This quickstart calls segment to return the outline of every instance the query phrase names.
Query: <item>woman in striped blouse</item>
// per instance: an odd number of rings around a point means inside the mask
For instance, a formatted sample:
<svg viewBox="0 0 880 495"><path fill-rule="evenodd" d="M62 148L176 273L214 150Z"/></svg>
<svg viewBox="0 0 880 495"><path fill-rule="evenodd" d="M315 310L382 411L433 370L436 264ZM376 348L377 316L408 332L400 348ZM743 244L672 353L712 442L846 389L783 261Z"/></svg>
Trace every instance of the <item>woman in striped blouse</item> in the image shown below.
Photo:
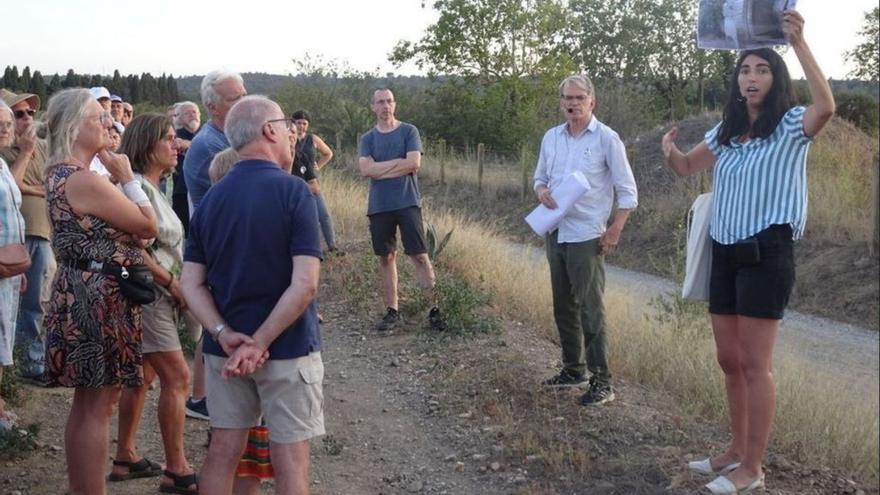
<svg viewBox="0 0 880 495"><path fill-rule="evenodd" d="M808 107L794 106L791 80L782 58L769 48L741 52L730 82L731 91L722 122L705 134L705 140L685 154L674 143L678 129L673 128L663 137L662 146L667 163L677 175L685 176L714 167L714 206L710 232L713 248L709 307L719 363L724 374L733 440L729 448L720 455L688 464L691 470L703 474L722 474L706 486L714 493L737 493L761 487L764 483L762 464L775 410L775 389L771 372L771 358L783 314L794 283L793 242L803 234L806 217L806 158L810 143L833 115L835 105L831 90L803 37L803 17L794 9L783 12L783 30L802 67L814 103Z"/></svg>

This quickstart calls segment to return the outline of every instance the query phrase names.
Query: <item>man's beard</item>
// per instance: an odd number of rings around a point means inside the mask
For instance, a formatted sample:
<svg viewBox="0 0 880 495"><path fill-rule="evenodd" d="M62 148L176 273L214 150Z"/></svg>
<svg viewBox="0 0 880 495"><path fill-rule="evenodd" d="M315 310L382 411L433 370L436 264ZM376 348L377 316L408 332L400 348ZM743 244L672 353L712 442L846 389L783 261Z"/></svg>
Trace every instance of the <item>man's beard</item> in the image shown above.
<svg viewBox="0 0 880 495"><path fill-rule="evenodd" d="M184 128L193 133L194 133L199 129L200 125L200 121L194 119L185 123L184 124Z"/></svg>

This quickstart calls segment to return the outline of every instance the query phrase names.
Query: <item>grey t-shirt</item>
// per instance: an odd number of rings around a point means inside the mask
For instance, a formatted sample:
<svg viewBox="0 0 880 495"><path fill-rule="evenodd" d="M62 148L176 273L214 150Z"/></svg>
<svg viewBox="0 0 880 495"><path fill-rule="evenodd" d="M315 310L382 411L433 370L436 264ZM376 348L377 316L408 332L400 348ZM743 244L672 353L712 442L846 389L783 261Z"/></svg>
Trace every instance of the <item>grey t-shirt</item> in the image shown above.
<svg viewBox="0 0 880 495"><path fill-rule="evenodd" d="M417 127L402 121L399 126L391 132L385 133L379 132L374 126L360 138L358 157L371 157L374 161L379 162L401 158L405 158L408 152L417 151L422 152L422 145ZM420 196L417 177L414 173L406 176L387 179L370 179L367 215L397 210L414 206L420 206Z"/></svg>

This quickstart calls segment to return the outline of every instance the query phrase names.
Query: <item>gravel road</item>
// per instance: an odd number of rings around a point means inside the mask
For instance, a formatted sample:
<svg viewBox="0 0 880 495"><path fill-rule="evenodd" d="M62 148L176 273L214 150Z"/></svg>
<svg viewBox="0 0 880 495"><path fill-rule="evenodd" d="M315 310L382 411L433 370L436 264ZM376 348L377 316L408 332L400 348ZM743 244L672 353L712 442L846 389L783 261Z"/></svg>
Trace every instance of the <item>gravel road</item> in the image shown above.
<svg viewBox="0 0 880 495"><path fill-rule="evenodd" d="M877 404L880 384L880 333L848 324L788 310L784 319L775 351L777 361L789 356L811 362L811 374L817 378L826 377L849 385L842 393L853 393ZM663 278L606 265L607 286L609 290L619 290L638 295L640 300L649 300L656 296L671 292L677 293L681 290L678 284Z"/></svg>

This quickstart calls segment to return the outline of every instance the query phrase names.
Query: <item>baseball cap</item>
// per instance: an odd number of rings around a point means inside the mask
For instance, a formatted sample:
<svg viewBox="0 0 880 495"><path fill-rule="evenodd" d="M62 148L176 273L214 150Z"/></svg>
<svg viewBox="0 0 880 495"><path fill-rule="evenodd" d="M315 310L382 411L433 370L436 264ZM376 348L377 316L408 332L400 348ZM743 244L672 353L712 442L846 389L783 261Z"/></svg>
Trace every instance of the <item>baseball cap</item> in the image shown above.
<svg viewBox="0 0 880 495"><path fill-rule="evenodd" d="M114 102L123 102L122 98L121 97L117 95L111 94L110 97L111 101Z"/></svg>
<svg viewBox="0 0 880 495"><path fill-rule="evenodd" d="M88 90L94 98L98 100L105 98L110 99L111 97L108 89L99 85L98 87L93 87Z"/></svg>

